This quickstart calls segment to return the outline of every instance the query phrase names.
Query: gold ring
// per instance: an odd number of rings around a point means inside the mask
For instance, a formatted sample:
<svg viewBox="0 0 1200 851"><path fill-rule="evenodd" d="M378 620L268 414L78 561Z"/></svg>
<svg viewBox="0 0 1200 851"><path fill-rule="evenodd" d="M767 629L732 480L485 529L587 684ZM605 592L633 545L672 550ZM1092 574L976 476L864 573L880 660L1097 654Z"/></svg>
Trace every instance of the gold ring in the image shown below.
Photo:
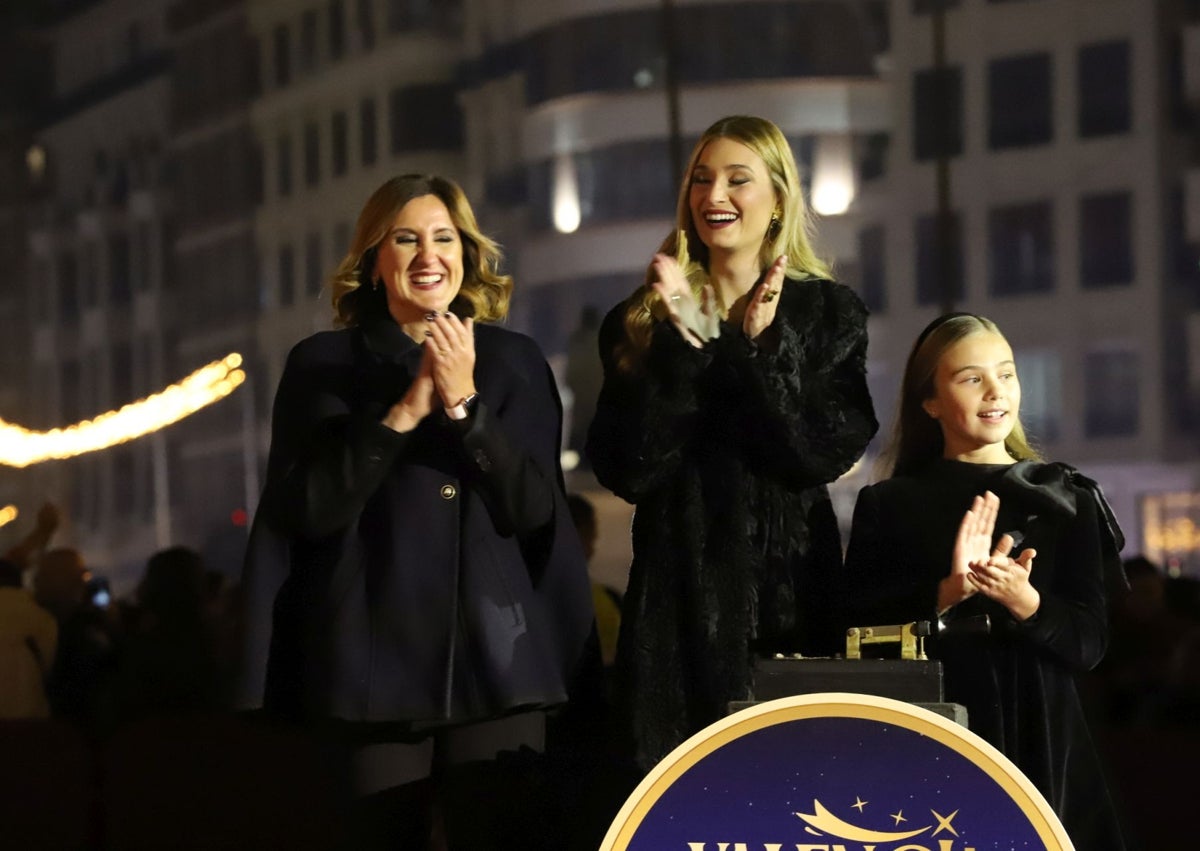
<svg viewBox="0 0 1200 851"><path fill-rule="evenodd" d="M767 291L763 297L762 300L763 303L768 303L774 300L779 291Z"/></svg>

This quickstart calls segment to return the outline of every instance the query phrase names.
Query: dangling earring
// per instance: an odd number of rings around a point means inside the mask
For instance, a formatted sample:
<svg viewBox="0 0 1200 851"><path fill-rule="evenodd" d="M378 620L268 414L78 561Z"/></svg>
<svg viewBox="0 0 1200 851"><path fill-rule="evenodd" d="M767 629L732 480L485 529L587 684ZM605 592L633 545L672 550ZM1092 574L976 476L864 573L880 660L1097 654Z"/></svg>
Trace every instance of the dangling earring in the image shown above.
<svg viewBox="0 0 1200 851"><path fill-rule="evenodd" d="M782 227L782 223L779 210L774 210L769 223L767 234L770 239L773 239L777 237Z"/></svg>

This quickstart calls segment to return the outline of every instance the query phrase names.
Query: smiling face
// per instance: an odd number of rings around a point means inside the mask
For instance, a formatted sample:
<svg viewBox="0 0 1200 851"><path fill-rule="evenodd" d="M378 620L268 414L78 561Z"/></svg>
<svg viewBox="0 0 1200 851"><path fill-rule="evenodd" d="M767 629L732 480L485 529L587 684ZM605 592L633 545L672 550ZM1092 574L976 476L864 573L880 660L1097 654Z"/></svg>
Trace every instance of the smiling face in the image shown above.
<svg viewBox="0 0 1200 851"><path fill-rule="evenodd" d="M385 287L389 311L394 319L402 325L423 321L425 313L446 311L461 287L464 275L462 239L445 203L435 195L423 195L410 200L396 216L387 234L379 245L373 274Z"/></svg>
<svg viewBox="0 0 1200 851"><path fill-rule="evenodd" d="M752 253L756 255L761 248L778 201L767 165L761 157L747 146L728 138L718 137L707 144L696 159L690 178L689 208L697 234L711 252L725 252L731 254Z"/></svg>
<svg viewBox="0 0 1200 851"><path fill-rule="evenodd" d="M1005 442L1017 421L1020 402L1020 388L1011 348L1001 335L991 331L978 331L964 337L947 349L938 361L934 384L934 396L923 403L924 410L939 423L944 441L944 457L978 463L1011 463L1013 459L1005 448Z"/></svg>

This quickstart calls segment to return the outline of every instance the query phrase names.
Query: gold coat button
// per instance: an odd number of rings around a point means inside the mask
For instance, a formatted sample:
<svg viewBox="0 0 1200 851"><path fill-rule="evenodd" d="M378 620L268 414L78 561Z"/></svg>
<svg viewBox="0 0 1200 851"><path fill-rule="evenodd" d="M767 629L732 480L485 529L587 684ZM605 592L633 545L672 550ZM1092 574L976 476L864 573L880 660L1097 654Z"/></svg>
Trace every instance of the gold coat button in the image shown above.
<svg viewBox="0 0 1200 851"><path fill-rule="evenodd" d="M450 500L454 498L457 494L457 488L451 484L446 484L441 487L440 493L443 499Z"/></svg>

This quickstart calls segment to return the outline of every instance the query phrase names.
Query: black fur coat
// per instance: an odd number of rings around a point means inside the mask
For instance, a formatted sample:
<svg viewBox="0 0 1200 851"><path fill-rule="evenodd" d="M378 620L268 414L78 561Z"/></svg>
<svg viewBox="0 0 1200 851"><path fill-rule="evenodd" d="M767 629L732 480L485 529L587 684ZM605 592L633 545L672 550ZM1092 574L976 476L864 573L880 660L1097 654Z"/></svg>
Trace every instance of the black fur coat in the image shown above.
<svg viewBox="0 0 1200 851"><path fill-rule="evenodd" d="M688 737L726 714L729 701L748 698L752 656L757 652L830 653L838 641L828 609L842 554L836 518L825 485L850 469L878 428L865 379L866 309L851 289L830 281L790 281L783 287L777 315L760 348L738 328L723 323L720 336L699 350L688 345L668 322L659 322L638 369L630 373L617 365L615 350L623 338L625 303L611 310L600 332L600 347L605 376L586 450L600 483L634 505L633 556L618 648L617 673L619 700L638 764L648 768Z"/></svg>

